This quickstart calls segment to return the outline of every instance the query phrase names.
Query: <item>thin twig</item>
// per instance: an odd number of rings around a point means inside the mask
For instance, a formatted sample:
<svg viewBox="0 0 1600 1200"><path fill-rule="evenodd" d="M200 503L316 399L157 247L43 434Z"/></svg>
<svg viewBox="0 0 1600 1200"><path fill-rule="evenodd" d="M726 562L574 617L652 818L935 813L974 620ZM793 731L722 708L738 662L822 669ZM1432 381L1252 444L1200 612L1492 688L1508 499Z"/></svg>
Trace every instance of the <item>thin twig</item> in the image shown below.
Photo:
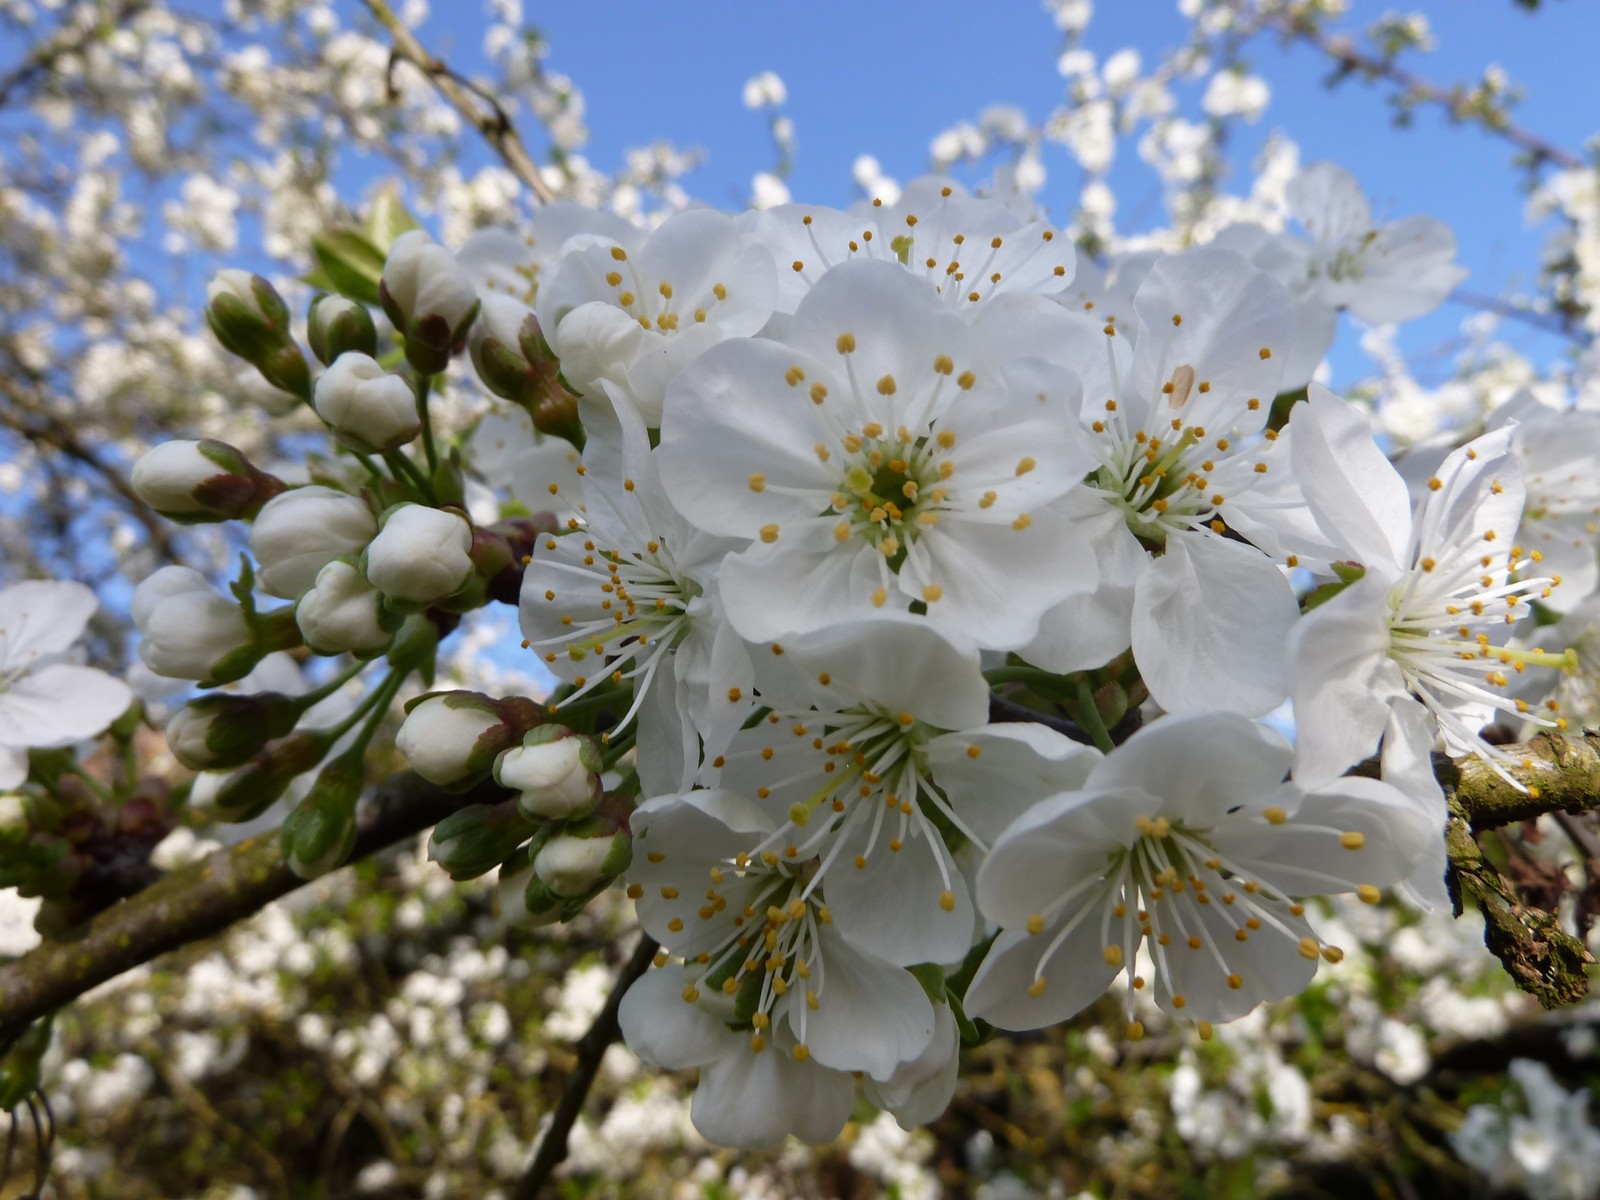
<svg viewBox="0 0 1600 1200"><path fill-rule="evenodd" d="M554 193L541 177L537 166L529 154L508 113L494 95L459 74L444 61L429 53L384 0L365 0L366 7L393 38L390 70L400 61L408 62L420 70L447 101L478 130L513 174L526 185L540 203L547 203L555 199Z"/></svg>
<svg viewBox="0 0 1600 1200"><path fill-rule="evenodd" d="M107 28L115 28L150 6L150 0L123 0L118 4L106 6L104 14L86 26L62 27L32 49L18 66L0 77L0 107L8 103L14 91L28 84L37 76L51 71L61 58L81 52L88 44L101 38Z"/></svg>
<svg viewBox="0 0 1600 1200"><path fill-rule="evenodd" d="M1357 72L1369 79L1380 78L1401 87L1405 96L1443 107L1454 120L1465 120L1472 114L1462 108L1463 92L1442 87L1401 67L1393 59L1375 57L1361 50L1352 38L1327 34L1311 19L1280 14L1263 16L1264 26L1307 43L1336 61L1345 72ZM1527 153L1533 165L1547 161L1569 170L1581 169L1589 165L1579 157L1507 119L1480 122L1486 131L1506 139Z"/></svg>
<svg viewBox="0 0 1600 1200"><path fill-rule="evenodd" d="M584 1105L606 1051L620 1034L618 1013L624 994L647 970L659 949L658 942L642 933L640 942L623 968L603 1008L577 1044L577 1065L566 1085L532 1162L514 1194L514 1200L536 1200L553 1172L567 1156L569 1135Z"/></svg>

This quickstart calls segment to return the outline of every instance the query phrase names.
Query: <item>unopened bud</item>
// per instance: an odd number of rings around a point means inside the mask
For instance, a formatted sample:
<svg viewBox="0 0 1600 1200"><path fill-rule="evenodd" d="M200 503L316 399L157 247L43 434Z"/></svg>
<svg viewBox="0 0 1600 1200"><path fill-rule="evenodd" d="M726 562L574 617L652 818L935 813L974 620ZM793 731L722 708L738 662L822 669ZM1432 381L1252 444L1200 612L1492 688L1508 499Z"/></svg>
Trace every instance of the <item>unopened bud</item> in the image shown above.
<svg viewBox="0 0 1600 1200"><path fill-rule="evenodd" d="M167 738L174 757L192 770L221 770L241 766L261 751L269 740L285 736L293 729L302 707L288 696L276 693L233 695L213 692L190 701L167 724Z"/></svg>
<svg viewBox="0 0 1600 1200"><path fill-rule="evenodd" d="M324 366L330 366L345 352L354 352L367 357L376 356L377 341L376 330L370 313L366 307L343 295L321 295L313 301L308 318L308 339L314 354Z"/></svg>
<svg viewBox="0 0 1600 1200"><path fill-rule="evenodd" d="M460 691L431 693L417 698L407 704L407 715L396 737L396 744L418 775L453 792L465 790L490 772L498 754L521 741L524 734L541 721L540 708L527 698L513 697L497 700L479 693Z"/></svg>
<svg viewBox="0 0 1600 1200"><path fill-rule="evenodd" d="M353 848L356 835L355 807L365 785L364 755L361 748L334 758L322 768L304 800L284 822L281 833L281 847L291 870L303 879L316 878L342 865Z"/></svg>
<svg viewBox="0 0 1600 1200"><path fill-rule="evenodd" d="M307 646L319 654L332 655L348 652L360 657L375 655L390 645L395 618L388 617L383 610L380 594L352 564L339 558L326 564L317 575L313 586L301 596L295 608L295 619Z"/></svg>
<svg viewBox="0 0 1600 1200"><path fill-rule="evenodd" d="M534 870L539 880L555 895L567 898L578 898L593 892L621 874L631 862L631 836L624 830L590 837L567 833L553 837L540 848L534 859Z"/></svg>
<svg viewBox="0 0 1600 1200"><path fill-rule="evenodd" d="M298 396L310 396L310 374L304 359L289 333L289 312L281 297L263 277L236 268L219 271L208 287L207 322L225 349L255 366L271 385Z"/></svg>
<svg viewBox="0 0 1600 1200"><path fill-rule="evenodd" d="M141 658L153 672L166 677L216 683L243 677L262 655L255 653L255 637L240 606L218 592L198 571L182 566L167 566L143 581L135 591L131 606L133 620L142 637L138 649Z"/></svg>
<svg viewBox="0 0 1600 1200"><path fill-rule="evenodd" d="M132 468L131 484L141 499L158 512L177 523L190 524L254 517L264 504L285 489L282 481L255 468L241 451L219 440L168 440L145 453Z"/></svg>
<svg viewBox="0 0 1600 1200"><path fill-rule="evenodd" d="M362 453L378 453L399 448L414 439L422 427L412 386L402 377L388 373L374 358L352 351L341 356L316 382L313 403L318 414L331 426L342 443Z"/></svg>
<svg viewBox="0 0 1600 1200"><path fill-rule="evenodd" d="M465 584L474 571L469 553L473 544L472 527L461 514L417 504L401 504L384 515L381 531L365 550L365 572L368 580L388 597L416 607L426 607L450 595Z"/></svg>
<svg viewBox="0 0 1600 1200"><path fill-rule="evenodd" d="M565 902L552 894L534 874L533 866L519 855L517 860L521 865L513 869L510 863L502 866L496 888L497 909L501 918L509 924L527 928L537 928L557 923L566 917Z"/></svg>
<svg viewBox="0 0 1600 1200"><path fill-rule="evenodd" d="M325 732L302 730L270 743L248 763L227 779L216 792L212 804L217 817L226 822L242 822L252 820L281 798L293 780L316 766L326 754L331 743Z"/></svg>
<svg viewBox="0 0 1600 1200"><path fill-rule="evenodd" d="M256 581L261 590L278 597L294 600L312 586L323 567L340 556L359 554L378 532L378 521L364 499L328 486L311 485L289 489L263 505L252 526L249 546L257 564Z"/></svg>
<svg viewBox="0 0 1600 1200"><path fill-rule="evenodd" d="M402 234L390 247L379 289L379 299L387 315L405 338L405 357L418 372L434 375L444 370L453 354L463 347L470 327L479 310L479 298L472 282L450 253L419 229Z"/></svg>
<svg viewBox="0 0 1600 1200"><path fill-rule="evenodd" d="M584 433L578 414L578 400L559 381L560 365L531 309L509 296L497 295L487 298L469 339L470 353L479 378L490 391L525 408L539 432L561 437L582 449Z"/></svg>
<svg viewBox="0 0 1600 1200"><path fill-rule="evenodd" d="M506 801L499 804L470 806L448 816L435 827L429 843L429 858L441 865L456 881L476 878L502 865L513 852L535 832L537 824L519 812L515 801Z"/></svg>
<svg viewBox="0 0 1600 1200"><path fill-rule="evenodd" d="M501 786L518 791L517 805L530 817L558 820L585 815L593 810L601 795L601 754L594 740L558 726L546 725L529 730L519 745L505 751L495 760L494 777Z"/></svg>

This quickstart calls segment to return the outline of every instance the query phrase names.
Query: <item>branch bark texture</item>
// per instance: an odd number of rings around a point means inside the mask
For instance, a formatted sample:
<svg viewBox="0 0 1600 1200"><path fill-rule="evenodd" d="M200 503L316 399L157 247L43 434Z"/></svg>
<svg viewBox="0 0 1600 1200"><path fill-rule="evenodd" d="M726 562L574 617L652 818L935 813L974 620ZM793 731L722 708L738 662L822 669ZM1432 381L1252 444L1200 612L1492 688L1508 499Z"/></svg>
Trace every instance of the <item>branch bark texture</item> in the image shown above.
<svg viewBox="0 0 1600 1200"><path fill-rule="evenodd" d="M288 868L275 831L217 851L198 863L169 873L152 886L93 918L74 940L45 943L11 963L0 965L0 1054L36 1019L69 1003L92 988L184 944L218 933L306 883ZM375 787L361 820L351 861L358 860L423 831L465 805L499 799L501 791L489 785L462 795L452 795L410 773L403 773Z"/></svg>

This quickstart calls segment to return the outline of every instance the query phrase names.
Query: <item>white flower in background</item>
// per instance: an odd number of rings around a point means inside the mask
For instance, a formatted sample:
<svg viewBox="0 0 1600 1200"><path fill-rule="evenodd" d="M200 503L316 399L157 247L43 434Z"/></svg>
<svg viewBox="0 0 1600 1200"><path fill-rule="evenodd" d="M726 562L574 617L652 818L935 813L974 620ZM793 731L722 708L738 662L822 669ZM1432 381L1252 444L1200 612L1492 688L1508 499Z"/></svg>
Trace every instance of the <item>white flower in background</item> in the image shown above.
<svg viewBox="0 0 1600 1200"><path fill-rule="evenodd" d="M253 635L237 602L219 593L201 573L185 566L165 566L139 584L132 597L131 616L142 637L137 649L146 666L158 674L173 678L208 681L225 672L229 659L253 646Z"/></svg>
<svg viewBox="0 0 1600 1200"><path fill-rule="evenodd" d="M1543 1062L1514 1058L1509 1067L1511 1085L1495 1104L1472 1104L1459 1128L1450 1134L1450 1145L1463 1160L1484 1174L1495 1189L1514 1189L1538 1200L1572 1200L1593 1195L1595 1175L1600 1171L1600 1135L1588 1117L1589 1095L1587 1088L1566 1091Z"/></svg>
<svg viewBox="0 0 1600 1200"><path fill-rule="evenodd" d="M1096 1000L1120 972L1128 975L1125 1011L1132 1020L1135 992L1147 984L1135 971L1135 954L1143 944L1154 967L1154 1000L1166 1012L1203 1021L1226 1021L1305 987L1323 958L1336 962L1341 953L1315 936L1299 897L1352 892L1376 902L1381 888L1404 879L1436 833L1423 813L1393 786L1375 780L1343 777L1314 790L1284 780L1293 752L1278 734L1230 713L1165 718L1141 731L1092 768L1079 788L1042 799L1001 836L977 875L979 909L1003 929L965 995L968 1013L1009 1029L1033 1029L1065 1019Z"/></svg>
<svg viewBox="0 0 1600 1200"><path fill-rule="evenodd" d="M315 382L313 397L314 408L348 446L368 454L396 449L414 439L422 427L416 396L406 379L386 371L373 357L350 350L339 357Z"/></svg>
<svg viewBox="0 0 1600 1200"><path fill-rule="evenodd" d="M776 287L775 271L769 251L739 231L732 218L706 209L674 214L647 236L635 233L624 239L594 235L570 240L541 283L535 309L543 333L560 358L564 377L580 394L592 395L602 379L617 385L649 426L659 425L662 398L670 378L705 349L728 338L747 338L760 330L771 316Z"/></svg>
<svg viewBox="0 0 1600 1200"><path fill-rule="evenodd" d="M466 519L458 513L410 503L397 506L384 517L381 529L368 546L364 556L365 574L374 587L388 596L415 605L427 606L448 596L464 585L474 568L468 553L472 546L472 528Z"/></svg>
<svg viewBox="0 0 1600 1200"><path fill-rule="evenodd" d="M974 312L983 298L1013 292L1047 294L1062 291L1074 276L1075 252L1070 238L1040 222L1027 223L999 200L972 197L955 182L933 176L914 180L897 198L876 200L862 212L847 213L817 206L786 205L741 215L735 223L770 249L778 267L778 312L792 314L803 297L829 269L840 263L862 259L893 262L930 281L947 306L962 312Z"/></svg>
<svg viewBox="0 0 1600 1200"><path fill-rule="evenodd" d="M635 851L627 875L642 927L687 964L673 1005L682 1006L721 994L734 1004L730 1018L745 1026L749 1053L775 1053L889 1081L901 1064L918 1058L930 1044L935 1025L932 1003L913 974L862 951L838 925L810 861L783 851L749 851L771 833L775 823L761 807L731 791L716 789L657 797L640 806L630 819ZM784 1028L793 1040L786 1048L776 1037Z"/></svg>
<svg viewBox="0 0 1600 1200"><path fill-rule="evenodd" d="M1561 581L1544 603L1557 612L1568 612L1600 588L1600 473L1594 466L1600 459L1600 412L1550 410L1524 391L1493 415L1491 427L1517 420L1511 446L1519 461L1527 495L1516 540L1529 552L1538 551L1542 557L1540 572Z"/></svg>
<svg viewBox="0 0 1600 1200"><path fill-rule="evenodd" d="M756 338L727 342L706 353L674 380L668 396L658 457L666 495L691 522L714 534L752 539L751 547L727 558L719 580L729 620L750 641L768 641L884 611L924 608L930 620L985 647L1007 647L1029 639L1043 610L1094 584L1096 568L1074 524L1055 503L1078 483L1093 458L1074 416L1080 396L1076 377L1062 367L1014 354L1018 328L1055 333L1072 318L1042 297L1009 297L968 322L947 309L930 286L894 264L864 261L835 267L800 303L783 342Z"/></svg>
<svg viewBox="0 0 1600 1200"><path fill-rule="evenodd" d="M1359 578L1307 613L1290 636L1299 777L1311 785L1335 777L1373 751L1389 720L1391 706L1420 702L1432 714L1453 753L1476 753L1494 767L1498 754L1478 733L1498 712L1527 716L1529 704L1509 694L1510 679L1528 666L1571 667L1574 657L1507 646L1514 622L1530 613L1530 600L1547 596L1553 583L1548 577L1513 578L1539 560L1514 543L1523 505L1523 487L1508 427L1491 432L1449 454L1414 513L1405 483L1374 442L1365 418L1350 405L1313 383L1308 402L1296 412L1291 459L1324 536L1363 570Z"/></svg>
<svg viewBox="0 0 1600 1200"><path fill-rule="evenodd" d="M573 519L566 534L540 536L524 572L519 614L526 643L558 678L575 685L574 700L609 682L632 681L633 702L615 728L640 720L640 767L647 794L686 789L699 763L698 736L713 756L723 748L753 707L753 672L747 648L722 613L717 574L727 554L744 544L697 530L676 512L661 489L656 459L637 415L624 402L614 409L620 425L604 433L605 418L595 413L582 474L584 525Z"/></svg>
<svg viewBox="0 0 1600 1200"><path fill-rule="evenodd" d="M514 230L500 226L478 230L466 239L455 257L486 301L492 295L512 298L532 312L541 279L569 238L584 234L628 245L640 236L638 229L614 213L563 200L541 206L525 227Z"/></svg>
<svg viewBox="0 0 1600 1200"><path fill-rule="evenodd" d="M254 520L250 533L250 550L257 563L256 581L261 590L280 598L294 599L314 585L321 570L334 559L347 554L359 554L377 533L377 521L364 499L330 487L311 485L290 490L269 501Z"/></svg>
<svg viewBox="0 0 1600 1200"><path fill-rule="evenodd" d="M18 787L28 774L28 749L64 747L99 733L128 707L134 696L125 683L99 670L73 664L67 654L98 606L92 589L76 582L26 581L0 589L0 788Z"/></svg>
<svg viewBox="0 0 1600 1200"><path fill-rule="evenodd" d="M1031 662L1058 672L1098 667L1131 646L1151 695L1169 711L1207 711L1223 708L1255 717L1273 709L1287 691L1282 645L1300 610L1280 566L1285 542L1297 549L1302 528L1314 534L1276 434L1264 427L1280 380L1276 354L1293 336L1293 305L1280 284L1231 253L1205 248L1162 259L1152 267L1137 291L1131 362L1121 328L1076 318L1055 352L1083 378L1083 416L1098 463L1085 486L1068 499L1076 527L1091 539L1101 579L1091 596L1066 600L1045 614L1036 638L1018 651Z"/></svg>
<svg viewBox="0 0 1600 1200"><path fill-rule="evenodd" d="M1316 163L1302 169L1286 188L1287 208L1310 235L1307 239L1290 232L1272 232L1255 225L1232 225L1217 236L1215 244L1239 251L1283 281L1294 296L1301 320L1293 346L1285 348L1285 387L1297 387L1308 381L1335 337L1338 311L1347 309L1367 324L1399 323L1434 310L1468 272L1455 264L1456 244L1450 229L1434 218L1416 215L1384 226L1377 223L1355 177L1333 163Z"/></svg>
<svg viewBox="0 0 1600 1200"><path fill-rule="evenodd" d="M781 107L786 101L788 95L782 78L772 71L765 71L747 80L744 86L742 97L744 106L748 109L755 110L770 107Z"/></svg>

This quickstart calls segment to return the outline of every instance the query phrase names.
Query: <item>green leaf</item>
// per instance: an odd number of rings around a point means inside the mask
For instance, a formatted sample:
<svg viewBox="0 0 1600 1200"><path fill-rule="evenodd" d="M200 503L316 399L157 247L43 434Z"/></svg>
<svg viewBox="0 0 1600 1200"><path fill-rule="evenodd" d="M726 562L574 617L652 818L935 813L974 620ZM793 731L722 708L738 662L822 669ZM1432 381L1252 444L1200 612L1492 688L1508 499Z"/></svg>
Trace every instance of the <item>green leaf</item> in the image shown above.
<svg viewBox="0 0 1600 1200"><path fill-rule="evenodd" d="M317 269L308 280L315 278L316 285L367 304L379 303L378 285L383 273L385 254L361 232L347 228L320 233L314 236L312 247Z"/></svg>

